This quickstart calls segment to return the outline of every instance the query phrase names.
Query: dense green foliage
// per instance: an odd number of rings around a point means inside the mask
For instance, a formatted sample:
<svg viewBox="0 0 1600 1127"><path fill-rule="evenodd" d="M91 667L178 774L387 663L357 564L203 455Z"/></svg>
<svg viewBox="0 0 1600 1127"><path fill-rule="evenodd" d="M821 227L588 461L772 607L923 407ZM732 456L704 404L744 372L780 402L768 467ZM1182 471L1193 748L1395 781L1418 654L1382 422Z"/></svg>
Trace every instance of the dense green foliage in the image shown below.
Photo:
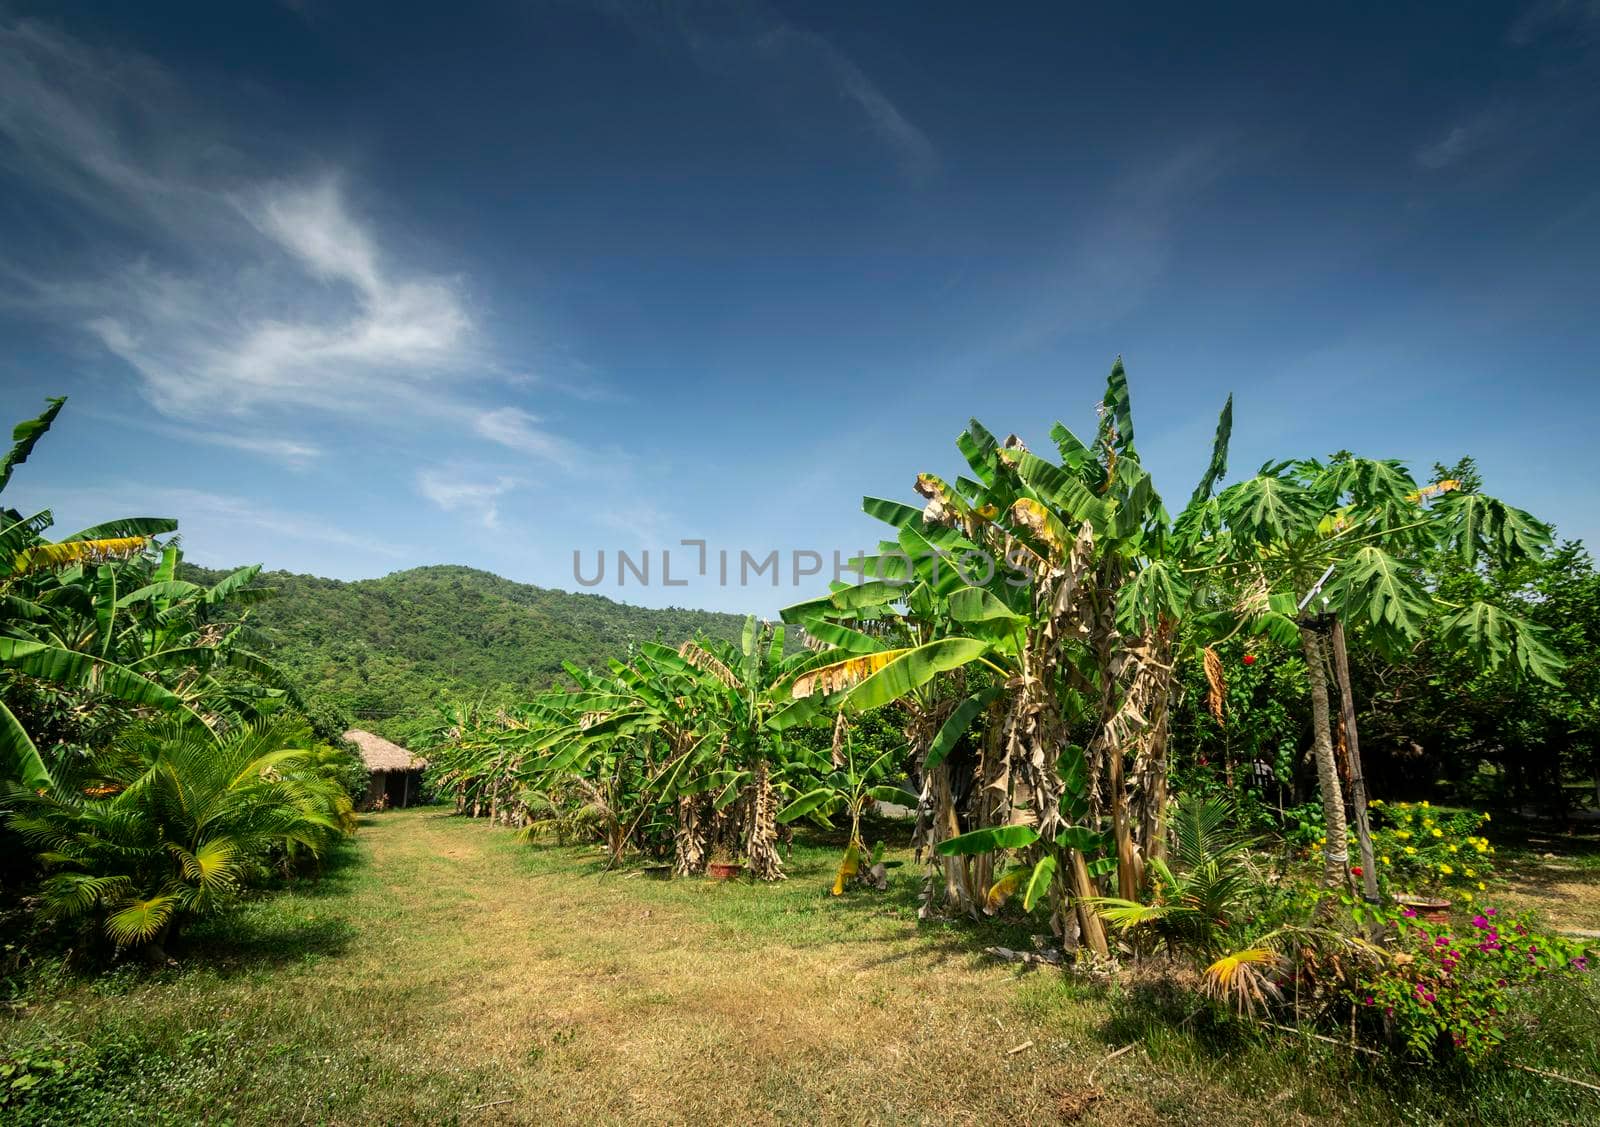
<svg viewBox="0 0 1600 1127"><path fill-rule="evenodd" d="M1486 495L1469 460L1419 483L1401 463L1349 455L1276 462L1225 488L1233 402L1222 409L1206 474L1174 518L1142 466L1121 362L1111 372L1090 443L1056 424L1057 461L971 422L957 440L972 476L915 478L921 507L867 497L862 507L892 530L854 583L785 609L787 627L683 610L654 611L522 585L463 567L428 567L356 583L185 566L169 519L128 517L49 542L50 515L4 512L0 530L0 814L34 857L42 916L80 922L104 944L150 951L277 872L290 876L354 829L350 797L360 775L336 734L353 721L430 754L430 780L464 812L603 845L609 866L640 858L687 876L732 860L763 881L783 880L786 826L849 821L831 891L889 887L884 842L869 852L861 821L881 801L914 807L921 916L1003 917L1009 927L1049 926L1062 950L1095 965L1126 951L1183 966L1218 1012L1332 1030L1416 1057L1482 1059L1507 1037L1508 990L1587 966L1582 947L1522 931L1503 953L1485 923L1476 957L1439 935L1432 950L1389 897L1441 889L1474 906L1493 878L1479 813L1440 815L1394 803L1369 827L1368 787L1519 798L1542 786L1561 808L1568 777L1595 766L1600 590L1589 556L1528 514ZM0 487L48 429L58 403L16 430Z"/></svg>
<svg viewBox="0 0 1600 1127"><path fill-rule="evenodd" d="M154 952L188 920L217 912L274 866L288 872L353 830L351 792L363 776L352 750L318 740L293 680L261 655L250 609L274 593L255 584L258 565L197 582L179 575L181 557L170 518L132 517L105 522L56 542L44 537L54 521L48 511L28 516L0 507L0 816L7 896L36 885L43 917L75 924L119 950L142 946ZM56 399L41 416L18 425L0 471L0 490L49 429L65 401Z"/></svg>
<svg viewBox="0 0 1600 1127"><path fill-rule="evenodd" d="M466 808L536 828L544 811L562 828L600 837L613 865L635 850L698 873L716 849L732 846L753 876L777 880L775 797L788 799L781 817L858 812L896 756L876 750L857 778L847 736L862 714L892 708L906 737L900 766L919 789L914 843L925 866L922 913L998 914L1014 899L1026 914L1040 909L1065 950L1092 961L1114 958L1108 924L1136 950L1155 948L1205 974L1204 995L1240 1014L1326 1026L1356 986L1420 985L1401 935L1364 935L1338 907L1452 883L1469 902L1480 873L1459 850L1485 848L1476 814L1371 832L1350 652L1364 674L1429 661L1453 666L1429 681L1477 682L1575 726L1586 722L1584 682L1564 681L1569 654L1582 669L1586 632L1539 615L1582 602L1583 585L1538 588L1536 578L1570 571L1577 557L1551 551L1551 530L1530 515L1483 493L1469 463L1420 484L1400 462L1349 455L1276 462L1224 489L1233 403L1222 409L1206 474L1174 519L1140 462L1125 371L1112 367L1092 443L1056 424L1057 462L971 422L957 442L973 476L915 478L922 508L869 496L862 507L894 531L861 566L863 579L784 610L812 651L782 659L784 632L747 624L740 647L701 638L675 649L650 645L600 674L569 668L577 686L505 711L458 713L434 755L439 778ZM1270 880L1254 861L1247 823L1266 823L1286 846ZM1483 994L1442 1020L1461 1052L1496 1040L1467 1032ZM863 843L852 827L833 893L863 870ZM830 757L794 740L810 726L835 731ZM1380 1024L1380 1043L1418 1047ZM1220 743L1221 786L1207 769ZM1576 947L1559 967L1585 965ZM1193 740L1174 755L1173 734ZM1190 792L1173 805L1173 781Z"/></svg>
<svg viewBox="0 0 1600 1127"><path fill-rule="evenodd" d="M349 582L276 572L259 577L279 594L256 609L255 624L272 643L275 661L299 683L314 715L347 719L409 747L436 724L439 706L456 700L481 701L492 707L515 703L559 680L564 662L597 667L646 641L676 645L696 634L735 642L744 617L695 610L641 608L600 596L539 588L461 566L430 566L394 573L382 578ZM209 582L222 573L199 568L184 569L199 582Z"/></svg>
<svg viewBox="0 0 1600 1127"><path fill-rule="evenodd" d="M81 774L80 786L62 785L38 795L23 789L13 797L12 829L46 861L50 874L40 888L44 912L53 919L103 919L104 935L120 948L159 941L187 920L223 910L251 882L259 883L274 862L287 870L299 854L317 856L354 829L351 798L340 783L337 756L319 756L304 726L283 722L236 727L220 741L196 724L133 728L125 732Z"/></svg>

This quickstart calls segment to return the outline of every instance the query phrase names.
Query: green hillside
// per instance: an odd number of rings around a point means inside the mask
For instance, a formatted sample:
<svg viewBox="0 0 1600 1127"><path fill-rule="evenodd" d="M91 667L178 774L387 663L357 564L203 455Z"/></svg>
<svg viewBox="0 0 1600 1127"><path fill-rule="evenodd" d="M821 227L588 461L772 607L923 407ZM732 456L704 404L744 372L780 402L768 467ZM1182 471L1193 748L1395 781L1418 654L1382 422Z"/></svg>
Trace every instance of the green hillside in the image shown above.
<svg viewBox="0 0 1600 1127"><path fill-rule="evenodd" d="M374 579L349 582L284 572L263 572L258 584L275 588L278 596L256 606L253 619L271 641L276 662L299 680L314 708L338 710L362 726L401 742L434 722L439 702L458 697L507 702L560 679L563 659L584 667L625 655L630 644L657 640L674 645L698 632L735 641L744 622L741 616L675 608L650 610L591 594L576 594L519 583L473 568L446 565L417 568ZM226 573L192 566L196 581L210 582Z"/></svg>

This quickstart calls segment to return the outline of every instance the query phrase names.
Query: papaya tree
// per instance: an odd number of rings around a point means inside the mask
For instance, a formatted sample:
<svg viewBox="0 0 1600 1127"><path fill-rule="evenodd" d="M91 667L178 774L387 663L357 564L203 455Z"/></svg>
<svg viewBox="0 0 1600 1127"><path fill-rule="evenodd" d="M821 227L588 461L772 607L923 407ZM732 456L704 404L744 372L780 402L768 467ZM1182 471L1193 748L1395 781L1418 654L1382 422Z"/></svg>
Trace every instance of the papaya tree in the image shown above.
<svg viewBox="0 0 1600 1127"><path fill-rule="evenodd" d="M1203 507L1196 571L1227 578L1243 613L1257 616L1279 635L1292 627L1305 654L1312 707L1312 746L1325 822L1324 885L1331 889L1350 885L1353 867L1361 869L1368 898L1376 898L1375 875L1344 650L1346 628L1382 653L1399 657L1417 643L1430 613L1445 612L1444 636L1455 641L1465 659L1548 681L1557 680L1561 662L1532 622L1487 601L1449 607L1423 580L1418 558L1432 549L1455 552L1471 566L1486 560L1504 567L1545 553L1550 530L1527 513L1446 478L1421 487L1400 461L1364 459L1342 451L1329 459L1268 463L1253 477L1230 487ZM1344 746L1348 761L1342 772L1333 734L1330 679L1342 686ZM1342 773L1351 780L1362 864L1352 867Z"/></svg>

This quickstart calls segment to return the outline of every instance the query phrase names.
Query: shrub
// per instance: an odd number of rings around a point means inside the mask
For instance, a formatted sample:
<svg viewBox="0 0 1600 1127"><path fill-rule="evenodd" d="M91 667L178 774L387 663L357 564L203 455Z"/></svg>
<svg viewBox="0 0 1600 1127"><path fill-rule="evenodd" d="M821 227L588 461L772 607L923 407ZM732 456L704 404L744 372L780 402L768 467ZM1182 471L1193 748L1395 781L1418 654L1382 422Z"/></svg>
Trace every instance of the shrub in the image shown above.
<svg viewBox="0 0 1600 1127"><path fill-rule="evenodd" d="M1378 873L1381 886L1398 886L1407 891L1450 889L1466 894L1461 898L1470 903L1474 893L1483 893L1494 874L1494 846L1476 832L1491 819L1487 813L1438 810L1426 802L1386 804L1376 800L1370 804L1374 822L1374 849L1378 859Z"/></svg>
<svg viewBox="0 0 1600 1127"><path fill-rule="evenodd" d="M38 854L48 873L39 890L48 916L89 920L120 948L160 943L187 920L220 910L233 901L244 887L265 877L272 863L287 868L300 856L316 856L354 827L350 801L336 778L338 763L319 763L314 753L289 743L303 733L294 725L242 726L219 742L197 726L162 725L130 731L103 755L94 774L40 793L15 790L11 825Z"/></svg>
<svg viewBox="0 0 1600 1127"><path fill-rule="evenodd" d="M1355 981L1351 1000L1370 1013L1368 1026L1382 1028L1406 1054L1420 1058L1436 1058L1454 1053L1473 1063L1493 1053L1508 1037L1516 998L1545 976L1585 972L1589 965L1582 944L1537 932L1526 919L1490 907L1473 917L1465 929L1425 923L1410 907L1387 913L1385 927L1394 949L1389 958L1365 968Z"/></svg>

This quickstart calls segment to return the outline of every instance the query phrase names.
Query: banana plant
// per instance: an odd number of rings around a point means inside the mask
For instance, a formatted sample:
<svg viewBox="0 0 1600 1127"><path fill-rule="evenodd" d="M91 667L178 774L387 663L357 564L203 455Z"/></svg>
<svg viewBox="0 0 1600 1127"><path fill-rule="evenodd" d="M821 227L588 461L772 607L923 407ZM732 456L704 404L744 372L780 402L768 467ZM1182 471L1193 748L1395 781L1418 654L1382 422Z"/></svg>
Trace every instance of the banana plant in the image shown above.
<svg viewBox="0 0 1600 1127"><path fill-rule="evenodd" d="M1171 521L1137 455L1126 373L1119 360L1108 378L1095 441L1087 445L1059 423L1052 432L1062 461L1041 459L1014 436L1002 442L974 420L957 443L973 474L950 485L931 473L919 475L914 486L926 503L922 509L869 498L863 508L899 530L867 568L870 581L787 611L817 637L862 651L872 640L844 632L848 613L886 614L892 600L930 620L935 635L887 659L921 670L904 691L926 690L935 677L971 679L930 732L918 762L929 851L945 861L947 903L976 915L991 885L992 861L986 855L938 848L963 832L1025 823L1052 844L1059 835L1062 748L1083 757L1090 817L1111 821L1118 889L1131 896L1141 884L1143 857L1161 855L1166 794L1166 720L1180 620L1203 607L1211 588L1185 579L1182 568L1197 539L1177 532L1193 528L1225 470L1232 401L1223 409L1208 469L1178 524ZM816 671L844 708L882 703L870 680L885 657L881 648ZM1060 868L1075 897L1096 895L1084 863ZM976 754L963 757L961 777L952 776L952 756L977 725ZM1105 944L1092 917L1079 929L1097 950ZM1083 732L1081 748L1068 737Z"/></svg>
<svg viewBox="0 0 1600 1127"><path fill-rule="evenodd" d="M1110 953L1099 917L1093 909L1092 881L1116 868L1115 858L1105 856L1108 835L1092 823L1083 749L1071 747L1056 761L1062 784L1057 802L1057 820L1049 832L1041 831L1037 825L1018 822L972 830L940 842L937 852L949 857L990 857L1015 850L1019 857L988 888L982 900L983 913L993 915L1020 890L1024 911L1030 912L1041 903L1050 903L1052 924L1060 930L1062 911L1073 911L1078 934L1093 953L1105 959ZM1069 898L1064 889L1070 888L1077 894ZM1060 880L1063 873L1072 874L1067 881ZM1089 858L1097 853L1103 855L1091 862Z"/></svg>
<svg viewBox="0 0 1600 1127"><path fill-rule="evenodd" d="M48 509L28 516L0 505L0 668L6 675L33 678L58 690L99 692L133 706L182 713L187 704L168 689L95 648L66 646L56 628L64 608L86 608L98 618L106 613L105 605L94 608L94 593L114 588L116 571L111 562L141 558L156 536L176 530L176 522L163 518L126 518L85 529L55 543L43 537L54 521ZM16 778L33 792L54 786L54 774L27 727L6 699L0 699L0 779ZM63 407L65 398L52 398L43 414L15 425L12 445L0 462L0 494L9 483L15 468L26 462ZM92 580L83 570L90 565L95 568Z"/></svg>
<svg viewBox="0 0 1600 1127"><path fill-rule="evenodd" d="M861 834L861 818L873 801L917 805L918 796L881 781L890 774L896 749L884 750L858 768L846 713L836 715L833 745L829 759L797 749L796 758L800 766L818 780L818 784L797 797L776 815L780 825L806 818L825 829L832 828L831 819L842 814L849 818L849 835L837 871L831 894L841 896L850 879L861 878L882 889L887 868L896 863L882 860L882 842L869 854Z"/></svg>

